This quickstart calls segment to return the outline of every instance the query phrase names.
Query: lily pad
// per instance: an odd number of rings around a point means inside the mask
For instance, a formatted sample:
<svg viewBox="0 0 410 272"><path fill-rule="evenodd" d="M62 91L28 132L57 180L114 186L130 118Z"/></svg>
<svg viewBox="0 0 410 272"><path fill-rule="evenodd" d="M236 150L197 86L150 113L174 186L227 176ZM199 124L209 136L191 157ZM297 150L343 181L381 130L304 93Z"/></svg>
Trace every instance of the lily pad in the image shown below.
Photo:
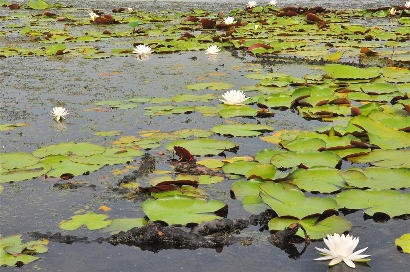
<svg viewBox="0 0 410 272"><path fill-rule="evenodd" d="M30 154L26 153L0 153L0 172L5 170L6 169L10 170L11 169L19 169L24 168L35 165L39 162L39 159Z"/></svg>
<svg viewBox="0 0 410 272"><path fill-rule="evenodd" d="M61 143L56 145L52 145L40 148L34 151L33 154L35 157L42 158L51 155L71 155L84 156L88 156L105 152L105 147L89 143L80 143L68 142L66 143Z"/></svg>
<svg viewBox="0 0 410 272"><path fill-rule="evenodd" d="M222 90L229 89L233 87L233 85L229 83L219 82L203 82L201 83L191 84L186 86L187 89L192 90L213 89L211 90Z"/></svg>
<svg viewBox="0 0 410 272"><path fill-rule="evenodd" d="M26 264L30 263L39 259L39 258L33 255L47 252L48 250L47 245L49 240L31 241L26 243L22 243L21 235L15 235L3 237L2 238L0 234L0 266L14 266L18 264Z"/></svg>
<svg viewBox="0 0 410 272"><path fill-rule="evenodd" d="M144 218L121 218L119 219L113 219L111 224L103 229L103 231L112 233L113 234L120 233L118 232L123 231L125 232L135 227L140 227L144 226L147 222Z"/></svg>
<svg viewBox="0 0 410 272"><path fill-rule="evenodd" d="M350 230L353 224L345 218L334 215L331 216L324 219L325 220L318 221L319 217L311 217L300 220L289 218L285 218L277 217L270 220L268 224L269 230L273 231L277 231L282 230L289 226L290 224L297 223L301 224L305 229L311 240L316 240L321 239L325 237L329 234L342 233ZM300 228L296 234L304 239L304 232Z"/></svg>
<svg viewBox="0 0 410 272"><path fill-rule="evenodd" d="M375 150L364 155L348 158L348 160L354 163L369 163L376 166L382 167L399 168L403 167L410 168L410 150Z"/></svg>
<svg viewBox="0 0 410 272"><path fill-rule="evenodd" d="M175 196L173 197L167 197L156 199L149 199L143 202L142 209L151 221L163 221L171 225L177 224L184 225L191 223L200 223L206 221L211 221L222 217L213 214L226 206L224 203L213 200L208 201L201 199L193 198L182 196Z"/></svg>
<svg viewBox="0 0 410 272"><path fill-rule="evenodd" d="M219 111L219 115L224 118L241 117L253 117L257 115L258 111L258 110L252 107L244 105L230 105L225 107Z"/></svg>
<svg viewBox="0 0 410 272"><path fill-rule="evenodd" d="M235 124L233 125L219 125L212 128L211 130L216 133L224 135L241 136L243 137L248 136L257 136L261 134L265 131L272 131L273 129L274 128L268 125L252 124Z"/></svg>
<svg viewBox="0 0 410 272"><path fill-rule="evenodd" d="M339 174L338 170L330 168L314 168L310 169L298 169L291 174L288 180L288 182L297 186L301 189L308 191L313 191L323 193L331 193L339 190L345 186L345 183L343 179Z"/></svg>
<svg viewBox="0 0 410 272"><path fill-rule="evenodd" d="M314 197L307 197L299 190L292 185L279 183L266 182L260 185L260 195L263 201L267 204L280 216L288 216L298 218L300 219L311 215L320 214L327 210L336 209L337 205L335 199Z"/></svg>
<svg viewBox="0 0 410 272"><path fill-rule="evenodd" d="M334 168L338 164L341 159L339 156L329 151L317 152L295 152L289 151L289 152L278 154L272 157L271 162L274 165L279 168L290 168L298 166L301 164L309 168L314 166L319 167L319 166L323 167L327 167Z"/></svg>
<svg viewBox="0 0 410 272"><path fill-rule="evenodd" d="M395 241L395 244L396 246L401 248L404 253L410 253L410 233L406 233L408 234L403 234L399 239L398 237Z"/></svg>
<svg viewBox="0 0 410 272"><path fill-rule="evenodd" d="M399 216L405 214L410 214L410 193L401 193L397 191L390 190L370 191L366 191L353 189L341 192L334 198L337 202L339 208L358 209L364 209L364 212L372 217L376 213L383 213L388 215L391 217Z"/></svg>
<svg viewBox="0 0 410 272"><path fill-rule="evenodd" d="M391 169L378 167L369 167L363 171L359 169L349 170L340 173L340 174L350 186L361 188L370 188L374 190L410 188L410 168L395 168Z"/></svg>
<svg viewBox="0 0 410 272"><path fill-rule="evenodd" d="M196 155L202 156L207 155L214 155L219 154L227 150L235 148L237 145L234 143L226 140L206 139L197 139L193 140L178 140L171 143L167 144L167 149L172 150L175 146L179 146L183 147L188 150L191 154Z"/></svg>
<svg viewBox="0 0 410 272"><path fill-rule="evenodd" d="M359 68L352 66L345 65L339 64L326 64L324 68L327 74L331 77L337 79L370 79L375 78L381 75L381 70L378 68Z"/></svg>
<svg viewBox="0 0 410 272"><path fill-rule="evenodd" d="M112 220L105 220L110 216L102 214L97 214L93 212L86 212L88 213L72 216L70 220L64 220L59 223L59 227L62 229L67 230L74 230L79 228L84 225L85 226L90 230L94 230L104 228L112 223Z"/></svg>

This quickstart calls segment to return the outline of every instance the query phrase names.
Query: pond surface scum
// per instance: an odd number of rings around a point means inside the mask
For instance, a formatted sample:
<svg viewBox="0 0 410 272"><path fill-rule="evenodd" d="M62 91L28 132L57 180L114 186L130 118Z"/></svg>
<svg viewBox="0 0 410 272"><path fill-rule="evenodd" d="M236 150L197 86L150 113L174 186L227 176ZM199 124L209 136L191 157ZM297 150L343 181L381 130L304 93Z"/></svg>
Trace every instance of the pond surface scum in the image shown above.
<svg viewBox="0 0 410 272"><path fill-rule="evenodd" d="M348 3L319 1L307 2L281 1L275 6L262 2L248 9L245 2L173 2L165 1L121 2L48 2L32 0L0 3L0 271L306 271L408 271L410 246L409 224L410 206L410 70L410 7L405 7L405 1L352 1ZM334 266L312 260L320 256L314 247L323 247L323 238L334 233L347 233L360 238L359 248L369 247L364 254L371 254L370 261L356 263L355 270L342 262ZM69 113L60 120L50 115L53 107L64 107Z"/></svg>

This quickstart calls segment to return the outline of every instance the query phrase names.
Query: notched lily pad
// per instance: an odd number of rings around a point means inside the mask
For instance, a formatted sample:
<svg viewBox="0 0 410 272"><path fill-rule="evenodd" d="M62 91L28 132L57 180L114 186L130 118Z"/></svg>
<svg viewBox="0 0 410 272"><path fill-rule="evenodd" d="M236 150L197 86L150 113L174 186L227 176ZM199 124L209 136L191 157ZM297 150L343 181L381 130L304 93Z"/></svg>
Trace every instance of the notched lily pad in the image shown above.
<svg viewBox="0 0 410 272"><path fill-rule="evenodd" d="M213 200L208 201L200 199L182 196L174 196L172 197L167 197L156 199L147 199L142 205L142 209L151 221L162 221L172 225L176 224L183 225L190 223L200 223L206 221L210 221L222 218L216 215L215 213L227 206L221 202Z"/></svg>
<svg viewBox="0 0 410 272"><path fill-rule="evenodd" d="M67 230L74 230L79 228L84 225L85 226L90 230L94 230L104 228L112 223L112 220L105 220L110 216L102 214L97 214L93 212L88 212L84 214L76 215L72 216L70 220L64 220L59 223L59 227L62 229Z"/></svg>

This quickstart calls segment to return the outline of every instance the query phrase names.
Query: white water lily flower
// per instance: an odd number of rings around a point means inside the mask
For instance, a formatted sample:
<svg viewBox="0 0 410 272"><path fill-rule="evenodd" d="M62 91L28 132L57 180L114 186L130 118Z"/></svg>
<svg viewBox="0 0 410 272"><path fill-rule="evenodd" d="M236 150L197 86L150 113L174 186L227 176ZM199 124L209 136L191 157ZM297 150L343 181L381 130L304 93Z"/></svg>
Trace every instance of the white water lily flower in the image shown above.
<svg viewBox="0 0 410 272"><path fill-rule="evenodd" d="M51 114L56 121L58 122L62 119L65 119L65 116L69 114L67 110L65 108L61 107L54 107L51 112Z"/></svg>
<svg viewBox="0 0 410 272"><path fill-rule="evenodd" d="M410 1L408 1L405 3L405 7L409 9L410 7Z"/></svg>
<svg viewBox="0 0 410 272"><path fill-rule="evenodd" d="M354 250L357 246L359 242L359 238L354 238L353 236L347 235L342 234L342 236L336 233L333 235L327 235L327 240L326 238L322 239L328 248L315 248L326 256L315 259L316 260L331 260L329 263L330 266L335 265L343 261L351 268L355 268L355 264L352 262L371 256L369 255L359 255L364 251L368 248L367 247L360 250L354 252Z"/></svg>
<svg viewBox="0 0 410 272"><path fill-rule="evenodd" d="M138 45L133 51L134 54L143 55L147 55L152 53L152 49L148 46L144 45Z"/></svg>
<svg viewBox="0 0 410 272"><path fill-rule="evenodd" d="M396 15L396 9L395 8L391 8L389 12L391 16L392 14L392 16Z"/></svg>
<svg viewBox="0 0 410 272"><path fill-rule="evenodd" d="M272 6L276 6L277 5L277 1L276 0L272 0L268 3Z"/></svg>
<svg viewBox="0 0 410 272"><path fill-rule="evenodd" d="M93 21L97 20L95 19L99 17L99 15L95 14L97 13L91 12L89 14L91 20Z"/></svg>
<svg viewBox="0 0 410 272"><path fill-rule="evenodd" d="M244 101L245 101L250 98L248 97L246 97L244 93L245 92L243 92L239 90L232 90L225 92L222 96L223 99L218 99L225 104L230 105L242 105Z"/></svg>
<svg viewBox="0 0 410 272"><path fill-rule="evenodd" d="M215 55L219 53L220 52L220 48L216 45L212 45L210 46L206 49L205 55L206 54Z"/></svg>
<svg viewBox="0 0 410 272"><path fill-rule="evenodd" d="M254 30L256 30L260 28L260 25L254 25Z"/></svg>
<svg viewBox="0 0 410 272"><path fill-rule="evenodd" d="M129 7L128 9L127 7L128 12L134 12L134 9Z"/></svg>
<svg viewBox="0 0 410 272"><path fill-rule="evenodd" d="M235 17L228 17L224 19L224 23L227 25L230 25L235 23L234 18Z"/></svg>
<svg viewBox="0 0 410 272"><path fill-rule="evenodd" d="M257 2L255 1L248 1L247 6L247 8L253 8L257 6Z"/></svg>

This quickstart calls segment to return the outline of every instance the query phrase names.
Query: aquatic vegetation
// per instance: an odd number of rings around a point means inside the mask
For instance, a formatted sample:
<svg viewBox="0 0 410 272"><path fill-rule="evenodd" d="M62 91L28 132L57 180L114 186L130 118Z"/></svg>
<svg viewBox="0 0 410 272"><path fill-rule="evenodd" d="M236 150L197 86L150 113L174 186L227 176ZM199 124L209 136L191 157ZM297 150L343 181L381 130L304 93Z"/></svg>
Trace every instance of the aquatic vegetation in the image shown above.
<svg viewBox="0 0 410 272"><path fill-rule="evenodd" d="M403 234L399 239L398 237L395 241L395 245L401 249L404 253L410 253L410 233L405 233L407 234Z"/></svg>
<svg viewBox="0 0 410 272"><path fill-rule="evenodd" d="M0 266L14 266L18 264L22 265L30 263L39 259L35 255L48 252L47 244L50 242L48 240L32 241L27 242L23 244L21 237L22 235L18 234L16 235L2 237L0 234Z"/></svg>
<svg viewBox="0 0 410 272"><path fill-rule="evenodd" d="M335 265L343 261L347 265L350 267L355 268L356 266L353 261L369 261L363 258L369 257L371 255L364 255L360 253L364 252L367 248L367 247L360 250L353 252L359 243L359 239L357 236L356 238L350 235L340 235L336 233L333 235L329 235L325 238L323 240L326 245L329 249L323 248L315 248L326 256L315 259L316 260L331 260L328 265Z"/></svg>
<svg viewBox="0 0 410 272"><path fill-rule="evenodd" d="M53 6L55 14L35 12L22 4L20 13L13 13L10 4L1 19L6 25L0 32L0 37L14 36L27 41L27 49L7 44L0 51L0 57L15 57L63 63L73 60L96 64L95 75L87 83L102 89L90 98L80 98L83 103L64 102L84 122L77 134L68 130L52 139L73 141L46 145L42 142L26 145L34 148L24 153L16 151L0 154L0 191L20 186L40 187L49 182L71 197L72 190L86 195L77 184L89 184L97 187L91 203L121 198L120 208L129 205L131 212L143 213L144 218L131 217L113 218L101 213L83 212L59 223L61 229L77 232L97 229L106 235L157 224L173 230L205 224L217 224L230 221L225 216L247 211L255 218L262 213L271 214L267 220L258 223L264 240L269 234L265 229L278 234L292 226L297 226L294 235L316 242L324 237L329 249L320 249L333 264L344 261L350 266L363 255L353 252L359 239L337 235L351 230L353 224L344 215L355 212L355 225L364 216L375 220L405 219L409 213L410 193L406 191L410 186L409 86L410 72L405 68L408 61L408 10L398 7L391 21L389 8L362 10L335 10L320 8L274 8L276 0L265 6L249 1L247 7L220 13L196 9L181 12L163 11L152 12L123 8L112 10L112 16L96 10L87 17L82 9ZM25 136L37 123L12 123L24 121L7 119L0 112L5 124L0 125L0 131L15 143L21 141L18 132ZM156 72L140 73L129 82L126 63L136 56L143 61L154 51L150 61L141 65ZM69 113L63 108L55 109L52 116L59 122ZM404 252L408 252L406 235L395 242ZM170 63L176 54L187 62ZM32 183L6 184L36 178ZM171 78L171 82L161 85L159 81ZM216 57L212 62L203 53ZM394 224L406 224L404 220L396 220ZM162 232L152 232L159 237Z"/></svg>

